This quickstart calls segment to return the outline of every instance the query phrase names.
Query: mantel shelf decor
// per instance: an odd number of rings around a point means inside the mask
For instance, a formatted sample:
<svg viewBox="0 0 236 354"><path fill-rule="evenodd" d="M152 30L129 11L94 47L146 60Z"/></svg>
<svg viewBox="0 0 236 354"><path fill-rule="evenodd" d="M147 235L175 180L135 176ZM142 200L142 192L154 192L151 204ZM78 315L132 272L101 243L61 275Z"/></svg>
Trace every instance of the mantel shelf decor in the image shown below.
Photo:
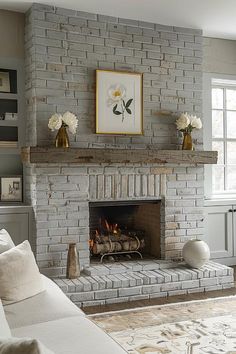
<svg viewBox="0 0 236 354"><path fill-rule="evenodd" d="M51 116L49 120L48 127L51 131L58 130L55 141L55 146L58 148L67 148L70 146L68 134L67 133L67 127L72 134L76 134L76 132L78 124L78 120L76 116L72 113L68 111L63 114L63 115L56 113Z"/></svg>
<svg viewBox="0 0 236 354"><path fill-rule="evenodd" d="M91 163L96 164L105 163L109 164L116 163L152 163L163 164L167 163L180 164L216 164L218 155L217 151L201 151L179 150L133 149L126 150L124 149L107 149L85 148L69 148L63 149L51 147L24 147L21 151L22 161L26 163L61 163L84 164Z"/></svg>

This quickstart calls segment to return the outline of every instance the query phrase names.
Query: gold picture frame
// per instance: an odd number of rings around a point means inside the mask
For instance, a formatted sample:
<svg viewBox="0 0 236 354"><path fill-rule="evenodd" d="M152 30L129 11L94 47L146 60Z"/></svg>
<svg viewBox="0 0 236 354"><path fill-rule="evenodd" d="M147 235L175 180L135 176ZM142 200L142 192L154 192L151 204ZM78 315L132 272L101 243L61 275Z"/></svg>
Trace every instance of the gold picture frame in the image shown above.
<svg viewBox="0 0 236 354"><path fill-rule="evenodd" d="M128 135L143 135L143 74L141 73L98 69L96 72L96 134Z"/></svg>
<svg viewBox="0 0 236 354"><path fill-rule="evenodd" d="M10 77L9 72L5 71L0 71L0 92L3 92L10 93L11 89L10 88Z"/></svg>

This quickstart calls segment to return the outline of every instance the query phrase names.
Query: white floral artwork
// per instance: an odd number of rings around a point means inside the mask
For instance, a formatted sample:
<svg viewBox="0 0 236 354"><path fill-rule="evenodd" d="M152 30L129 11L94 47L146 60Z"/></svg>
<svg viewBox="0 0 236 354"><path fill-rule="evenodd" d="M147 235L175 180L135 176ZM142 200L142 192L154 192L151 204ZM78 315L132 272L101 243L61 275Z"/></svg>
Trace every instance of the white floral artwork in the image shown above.
<svg viewBox="0 0 236 354"><path fill-rule="evenodd" d="M131 105L133 101L133 98L129 98L126 102L125 99L126 93L126 89L123 85L119 84L115 84L110 87L108 91L108 106L112 105L112 110L115 115L121 115L122 117L122 123L124 120L126 116L127 118L126 112L128 115L132 115Z"/></svg>
<svg viewBox="0 0 236 354"><path fill-rule="evenodd" d="M136 73L129 73L116 71L96 70L97 78L97 92L96 129L96 133L103 134L125 134L129 135L136 134L142 134L142 74Z"/></svg>

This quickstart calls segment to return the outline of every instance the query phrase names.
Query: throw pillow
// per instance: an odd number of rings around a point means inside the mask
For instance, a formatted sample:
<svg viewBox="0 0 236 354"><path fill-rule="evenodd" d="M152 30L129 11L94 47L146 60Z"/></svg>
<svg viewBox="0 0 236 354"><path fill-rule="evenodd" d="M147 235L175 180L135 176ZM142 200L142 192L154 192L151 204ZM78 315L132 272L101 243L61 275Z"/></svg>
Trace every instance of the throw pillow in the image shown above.
<svg viewBox="0 0 236 354"><path fill-rule="evenodd" d="M0 232L0 254L12 248L13 247L15 247L15 245L12 240L10 235L9 234L5 229L1 229Z"/></svg>
<svg viewBox="0 0 236 354"><path fill-rule="evenodd" d="M6 338L5 340L0 338L0 353L3 354L53 354L53 352L45 347L40 341L34 339L22 338L15 338L11 338L7 340Z"/></svg>
<svg viewBox="0 0 236 354"><path fill-rule="evenodd" d="M4 311L1 300L0 301L0 337L5 338L10 338L11 336L11 334L9 326L6 319ZM0 352L1 354L1 350Z"/></svg>
<svg viewBox="0 0 236 354"><path fill-rule="evenodd" d="M28 241L24 241L24 242L9 250L1 254L0 255L0 297L2 300L3 304L7 304L17 302L33 296L45 290L44 284L29 243Z"/></svg>

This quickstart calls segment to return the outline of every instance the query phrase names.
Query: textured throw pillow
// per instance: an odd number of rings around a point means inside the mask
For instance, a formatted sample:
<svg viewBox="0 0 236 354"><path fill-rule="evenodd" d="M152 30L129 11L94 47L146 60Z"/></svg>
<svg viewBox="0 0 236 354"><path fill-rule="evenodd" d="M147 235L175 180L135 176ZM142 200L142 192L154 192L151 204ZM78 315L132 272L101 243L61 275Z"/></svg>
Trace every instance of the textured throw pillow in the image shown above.
<svg viewBox="0 0 236 354"><path fill-rule="evenodd" d="M3 338L10 338L11 336L11 334L9 326L6 319L4 311L1 300L0 301L0 337ZM1 354L1 350L0 352Z"/></svg>
<svg viewBox="0 0 236 354"><path fill-rule="evenodd" d="M9 234L5 229L1 229L0 232L0 254L12 248L13 247L15 247L15 245L12 240Z"/></svg>
<svg viewBox="0 0 236 354"><path fill-rule="evenodd" d="M32 251L30 245L28 241L24 241L24 242L9 250L1 254L0 255L0 297L2 300L3 304L7 304L17 302L33 296L45 290L43 281L37 265Z"/></svg>
<svg viewBox="0 0 236 354"><path fill-rule="evenodd" d="M13 337L9 339L1 339L0 337L0 353L3 354L53 354L53 352L45 347L41 342L34 339L22 338L13 338Z"/></svg>

